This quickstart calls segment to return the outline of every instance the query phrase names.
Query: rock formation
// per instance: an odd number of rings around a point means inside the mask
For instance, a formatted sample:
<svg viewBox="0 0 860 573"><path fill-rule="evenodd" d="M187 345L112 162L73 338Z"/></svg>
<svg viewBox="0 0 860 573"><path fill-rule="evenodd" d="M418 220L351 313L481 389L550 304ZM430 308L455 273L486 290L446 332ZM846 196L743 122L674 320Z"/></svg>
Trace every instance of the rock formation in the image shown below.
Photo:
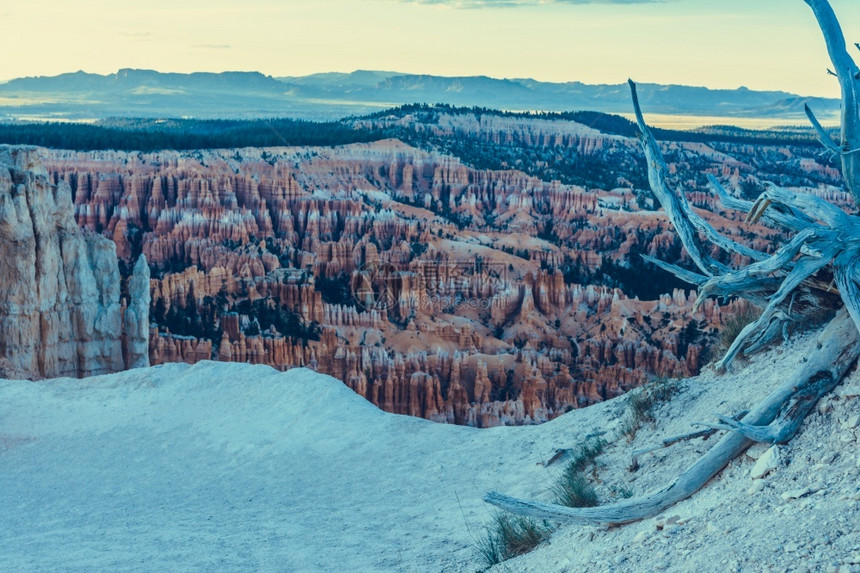
<svg viewBox="0 0 860 573"><path fill-rule="evenodd" d="M128 288L130 303L124 310L123 319L123 357L126 368L148 367L150 365L149 358L149 309L151 301L150 284L150 271L145 256L141 255L135 264L132 275L128 282Z"/></svg>
<svg viewBox="0 0 860 573"><path fill-rule="evenodd" d="M516 170L476 169L453 157L389 140L331 148L308 147L144 153L52 151L48 160L51 181L70 187L78 225L113 240L126 266L142 253L152 267L151 331L137 318L144 304L126 306L126 330L148 331L150 362L227 360L269 364L280 369L304 365L337 377L373 403L390 411L475 426L540 422L575 408L618 395L654 376L688 376L705 364L716 331L738 303L708 301L692 314L694 295L642 264L640 253L683 264L690 262L663 216L628 181L611 190L545 181ZM739 241L763 249L774 230L756 227L756 239L689 174L697 167L744 185L775 156L791 162L793 171L821 184L815 194L833 194L831 170L795 150L730 149L700 144L667 144L672 173L690 186L686 197L715 228ZM636 166L635 142L576 124L540 119L437 115L434 124L404 119L415 132L525 149L523 157L539 147L542 157L556 149L594 158L609 153L623 164ZM141 278L135 274L128 289L139 293ZM383 127L394 120L382 119L363 127ZM126 357L142 354L125 343Z"/></svg>
<svg viewBox="0 0 860 573"><path fill-rule="evenodd" d="M54 185L41 161L41 150L25 147L0 147L0 269L3 294L0 298L0 357L7 376L45 377L72 376L82 377L119 371L125 368L121 344L123 318L120 297L120 277L114 242L93 233L80 231L75 221L71 190L64 181ZM138 321L148 322L148 287L145 299L133 299ZM138 332L128 333L129 343L138 349L148 345L148 328L142 335Z"/></svg>

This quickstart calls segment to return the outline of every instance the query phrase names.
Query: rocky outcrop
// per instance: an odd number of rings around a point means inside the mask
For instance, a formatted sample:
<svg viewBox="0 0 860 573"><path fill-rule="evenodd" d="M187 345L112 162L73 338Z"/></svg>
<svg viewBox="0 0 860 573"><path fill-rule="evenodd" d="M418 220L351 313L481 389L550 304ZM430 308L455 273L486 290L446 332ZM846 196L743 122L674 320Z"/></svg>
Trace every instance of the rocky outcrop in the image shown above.
<svg viewBox="0 0 860 573"><path fill-rule="evenodd" d="M130 303L124 310L123 321L123 356L126 368L149 367L149 309L151 301L150 286L150 271L145 256L141 255L134 266L133 273L128 282L128 288Z"/></svg>
<svg viewBox="0 0 860 573"><path fill-rule="evenodd" d="M65 182L53 184L41 160L39 149L24 147L0 147L0 291L0 358L7 375L33 377L88 376L119 371L125 368L122 349L123 311L120 299L120 276L114 243L101 236L80 230L75 222L71 190ZM148 298L133 298L137 322L148 323ZM146 342L135 333L130 333L129 340L138 351Z"/></svg>
<svg viewBox="0 0 860 573"><path fill-rule="evenodd" d="M574 148L578 153L589 154L596 154L618 141L626 144L629 140L616 135L609 135L580 123L572 121L559 122L547 119L501 116L493 114L480 114L468 113L450 114L438 110L433 116L434 121L425 123L416 115L381 117L373 119L357 119L350 122L357 128L376 128L399 127L421 132L428 132L438 136L455 137L474 137L499 145L529 147L555 147Z"/></svg>

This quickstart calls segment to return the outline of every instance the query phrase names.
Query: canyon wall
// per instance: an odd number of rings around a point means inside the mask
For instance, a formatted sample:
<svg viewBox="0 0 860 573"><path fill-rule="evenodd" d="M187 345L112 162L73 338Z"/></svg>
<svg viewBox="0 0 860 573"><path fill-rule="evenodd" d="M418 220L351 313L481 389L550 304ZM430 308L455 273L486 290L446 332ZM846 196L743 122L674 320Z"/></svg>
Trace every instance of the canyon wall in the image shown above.
<svg viewBox="0 0 860 573"><path fill-rule="evenodd" d="M68 376L80 377L115 372L132 366L149 365L146 355L130 363L124 362L121 342L123 327L120 275L114 242L102 236L79 228L75 221L71 190L65 182L53 183L42 162L43 151L35 148L1 146L0 151L0 260L0 357L0 376L29 378ZM147 326L126 334L130 345L138 349L148 346L148 285L144 293L139 285L132 301L137 313L136 322Z"/></svg>

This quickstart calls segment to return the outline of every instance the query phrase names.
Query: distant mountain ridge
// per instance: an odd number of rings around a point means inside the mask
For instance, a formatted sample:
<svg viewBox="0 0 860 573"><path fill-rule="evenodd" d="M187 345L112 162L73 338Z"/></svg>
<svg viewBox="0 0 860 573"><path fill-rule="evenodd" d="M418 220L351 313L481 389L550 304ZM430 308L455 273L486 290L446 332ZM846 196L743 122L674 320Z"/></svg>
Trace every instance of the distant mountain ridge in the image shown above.
<svg viewBox="0 0 860 573"><path fill-rule="evenodd" d="M169 117L228 118L284 117L325 120L367 113L406 103L435 103L523 111L554 111L591 110L609 113L630 113L629 93L625 84L590 85L579 82L553 83L527 79L498 79L485 76L451 77L362 70L349 73L323 73L297 77L271 77L258 72L227 72L163 73L152 70L122 69L113 74L101 75L81 71L59 75L19 78L0 84L0 119L32 118L51 119L98 119L108 117ZM700 87L641 83L638 91L643 104L651 113L797 120L803 117L802 103L809 102L819 114L827 115L839 111L839 102L835 99L804 97L783 91L755 91L743 87L731 90Z"/></svg>
<svg viewBox="0 0 860 573"><path fill-rule="evenodd" d="M60 89L71 91L85 91L96 88L118 91L145 86L159 86L176 89L234 89L242 91L270 90L274 93L282 91L283 85L275 79L257 72L223 72L219 73L197 72L188 74L174 73L164 73L153 70L137 69L120 69L116 73L107 75L94 74L80 71L53 76L30 77L14 79L4 84L3 89L38 90Z"/></svg>

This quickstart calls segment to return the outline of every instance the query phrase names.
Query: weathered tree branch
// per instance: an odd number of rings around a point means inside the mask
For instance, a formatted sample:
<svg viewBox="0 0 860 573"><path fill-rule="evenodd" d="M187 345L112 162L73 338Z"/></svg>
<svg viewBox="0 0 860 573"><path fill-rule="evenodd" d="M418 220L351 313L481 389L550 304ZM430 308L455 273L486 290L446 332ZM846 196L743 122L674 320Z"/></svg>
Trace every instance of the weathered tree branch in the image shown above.
<svg viewBox="0 0 860 573"><path fill-rule="evenodd" d="M855 251L851 257L848 253L843 253L837 258L834 278L840 292L843 301L848 312L856 325L860 328L860 289L858 289L860 262Z"/></svg>
<svg viewBox="0 0 860 573"><path fill-rule="evenodd" d="M786 336L788 322L828 307L837 294L844 306L818 337L816 352L779 387L739 421L718 415L719 423L704 425L729 431L717 444L667 487L646 495L597 507L575 508L518 499L492 491L484 500L520 515L584 523L620 524L653 516L696 492L755 440L778 443L791 439L819 398L836 387L860 355L860 219L810 194L798 193L771 185L753 204L730 197L713 177L708 177L715 191L728 207L748 210L748 222L765 219L798 231L795 236L775 253L741 269L731 270L708 256L698 234L702 232L711 243L731 252L742 252L737 243L719 234L690 208L684 197L669 190L664 179L668 169L654 138L643 119L634 82L629 81L633 105L648 166L649 181L654 194L675 227L685 248L704 275L646 257L650 261L701 288L697 304L710 295L741 296L765 307L760 318L743 329L717 366L726 367L738 352L758 349L781 332ZM807 113L825 147L840 154L845 182L858 204L860 198L860 70L847 53L841 29L827 0L805 0L812 8L821 29L842 90L842 147L835 146L807 106ZM834 294L816 275L820 270L828 278L828 267L839 292Z"/></svg>
<svg viewBox="0 0 860 573"><path fill-rule="evenodd" d="M708 256L705 249L691 220L689 206L674 193L669 190L665 182L665 174L669 171L656 142L645 122L640 108L635 84L632 80L628 80L631 91L636 118L648 167L648 174L650 186L652 191L664 209L670 221L678 233L684 246L696 265L708 276L728 271L727 267Z"/></svg>
<svg viewBox="0 0 860 573"><path fill-rule="evenodd" d="M817 135L819 140L825 148L838 155L841 151L838 145L834 142L815 116L808 104L804 104L804 110Z"/></svg>
<svg viewBox="0 0 860 573"><path fill-rule="evenodd" d="M771 209L764 213L763 218L768 223L782 226L794 231L800 231L814 223L812 220L788 206L784 212ZM735 198L730 195L722 186L713 175L707 174L706 176L712 188L726 207L742 212L747 213L752 209L753 202Z"/></svg>
<svg viewBox="0 0 860 573"><path fill-rule="evenodd" d="M756 261L762 260L768 257L766 253L750 248L722 235L718 232L700 216L691 209L683 194L679 194L678 197L682 202L691 222L697 230L702 232L709 241L728 252L735 253L748 257Z"/></svg>
<svg viewBox="0 0 860 573"><path fill-rule="evenodd" d="M668 168L654 137L644 121L634 81L628 80L652 190L678 233L682 243L694 262L709 278L703 282L702 276L667 263L660 263L651 258L646 259L681 278L700 287L697 306L709 296L739 296L766 310L757 322L743 331L717 366L727 368L739 352L763 347L781 333L787 332L787 325L792 319L792 313L780 307L788 293L830 261L817 259L821 249L815 250L811 258L795 264L794 259L802 249L808 250L832 238L832 233L813 222L816 218L829 222L846 215L834 207L816 198L797 197L798 205L791 205L789 199L796 196L789 191L773 187L751 205L750 217L756 220L774 212L772 219L801 229L796 237L770 257L721 235L694 211L681 193L672 192L664 180ZM729 252L738 253L751 257L757 262L739 270L733 270L703 254L705 249L699 237L700 230L709 242ZM810 286L805 286L800 310L805 311L827 305L809 303L822 297ZM716 181L711 181L716 191L727 196ZM837 248L827 253L834 256Z"/></svg>
<svg viewBox="0 0 860 573"><path fill-rule="evenodd" d="M860 69L848 53L842 29L831 6L827 0L804 0L812 9L825 40L826 47L840 85L842 103L841 110L841 157L843 178L856 203L860 204Z"/></svg>
<svg viewBox="0 0 860 573"><path fill-rule="evenodd" d="M666 448L679 442L699 438L706 438L716 433L717 428L710 427L709 429L702 430L669 437L661 440L655 445L636 450L632 453L631 458L630 471L636 471L639 466L638 460L641 456L661 449ZM734 421L740 420L744 416L748 414L749 410L743 410L731 418ZM708 424L698 424L702 426Z"/></svg>
<svg viewBox="0 0 860 573"><path fill-rule="evenodd" d="M701 285L707 282L709 277L704 275L699 274L650 256L645 254L641 255L644 260L653 264L671 273L688 283L696 285Z"/></svg>
<svg viewBox="0 0 860 573"><path fill-rule="evenodd" d="M834 205L809 193L799 193L771 184L768 190L761 194L750 211L747 221L753 223L757 222L771 205L776 206L789 206L801 212L813 221L818 221L830 228L837 228L848 225L857 225L851 221L849 215Z"/></svg>
<svg viewBox="0 0 860 573"><path fill-rule="evenodd" d="M719 414L715 414L721 422L716 424L706 423L699 423L695 424L715 429L734 431L754 441L776 444L788 442L797 432L806 416L812 409L819 399L834 389L842 379L833 377L830 372L822 371L812 377L804 387L799 389L786 404L776 419L767 425L751 425Z"/></svg>
<svg viewBox="0 0 860 573"><path fill-rule="evenodd" d="M746 267L718 276L711 277L700 289L697 304L701 304L703 300L709 296L720 295L730 295L747 290L751 287L759 286L760 280L765 280L773 274L782 271L797 255L804 243L815 235L815 229L807 229L797 234L790 242L780 248L768 259L754 263Z"/></svg>
<svg viewBox="0 0 860 573"><path fill-rule="evenodd" d="M772 341L783 332L785 324L791 320L790 316L778 309L769 306L765 308L759 318L743 328L724 355L715 365L718 370L725 370L739 353L747 354L759 350Z"/></svg>
<svg viewBox="0 0 860 573"><path fill-rule="evenodd" d="M716 433L717 428L709 428L707 429L669 437L659 441L656 445L638 449L632 453L631 458L630 471L636 471L639 467L639 458L643 455L662 449L666 448L679 442L700 438L708 437Z"/></svg>
<svg viewBox="0 0 860 573"><path fill-rule="evenodd" d="M721 438L715 446L665 488L646 495L596 507L573 508L559 505L518 499L494 491L485 496L487 502L519 515L579 523L621 524L654 516L696 492L733 459L747 449L754 442L738 432L731 432ZM842 311L818 337L818 352L788 377L787 381L749 412L741 421L748 426L765 426L777 419L784 407L797 397L809 392L812 386L835 387L841 380L860 355L860 339L852 321Z"/></svg>

